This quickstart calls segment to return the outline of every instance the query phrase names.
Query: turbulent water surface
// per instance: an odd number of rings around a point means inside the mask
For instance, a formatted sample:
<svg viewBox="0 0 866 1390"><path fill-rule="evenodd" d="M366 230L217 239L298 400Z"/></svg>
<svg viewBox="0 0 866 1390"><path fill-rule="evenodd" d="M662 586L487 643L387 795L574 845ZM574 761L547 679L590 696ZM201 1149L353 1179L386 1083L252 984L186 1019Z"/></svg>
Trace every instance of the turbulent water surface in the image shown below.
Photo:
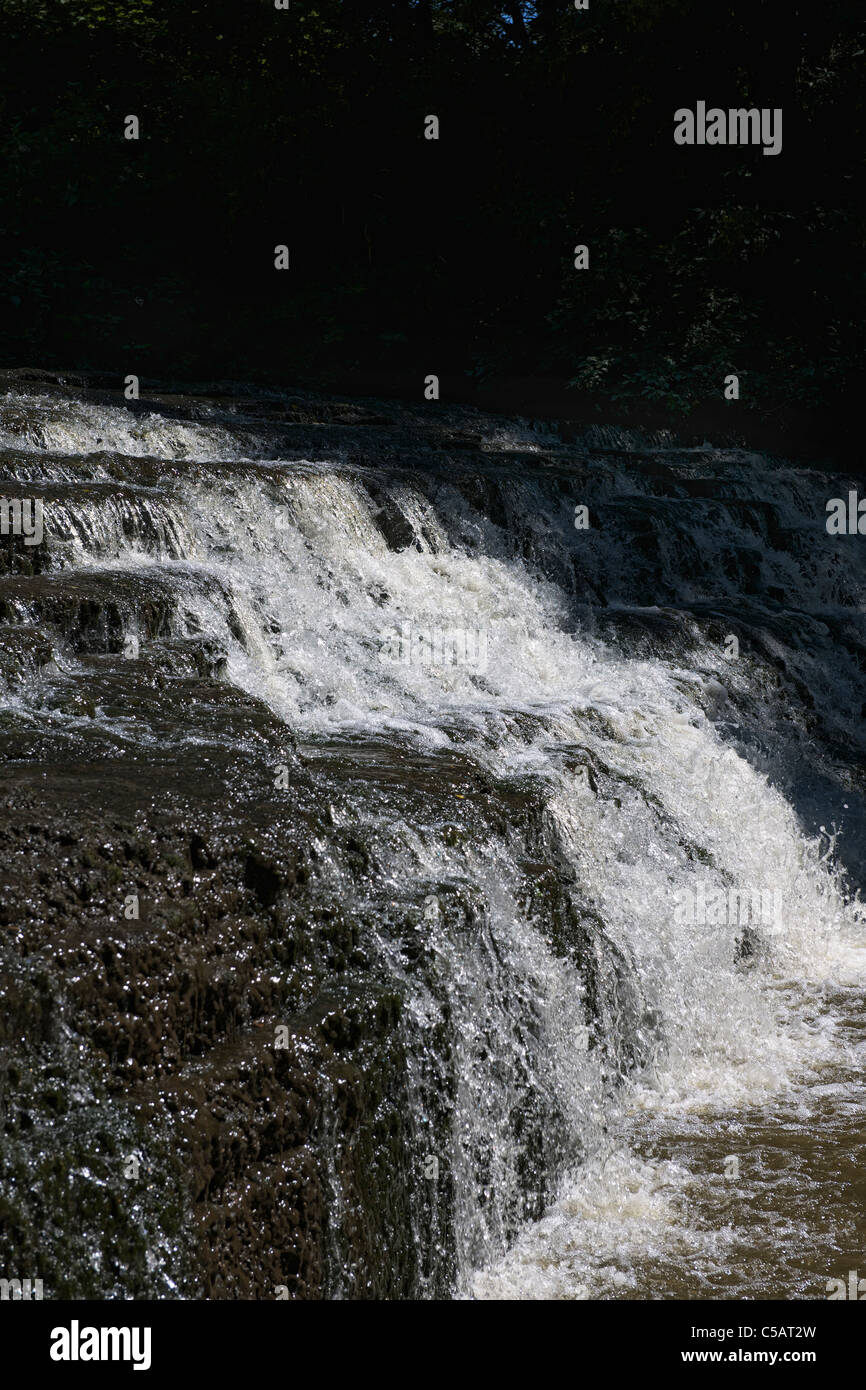
<svg viewBox="0 0 866 1390"><path fill-rule="evenodd" d="M826 499L848 494L848 478L744 452L596 430L574 436L479 415L288 397L168 397L129 405L107 393L14 380L0 407L0 492L43 501L44 543L14 547L0 585L4 662L0 667L10 785L40 756L40 738L68 736L110 762L121 743L137 763L181 758L185 740L208 741L168 698L191 649L208 650L212 680L257 701L293 738L321 820L306 834L316 894L355 922L367 972L399 998L399 1065L409 1196L378 1260L410 1246L401 1294L493 1298L817 1297L864 1258L864 920L857 895L864 873L864 542L825 533ZM352 1224L341 1216L345 1155L322 1124L315 1153L330 1186L326 1294L352 1295ZM109 677L152 681L152 654L162 659L153 716L109 695ZM240 787L250 745L220 727ZM353 878L333 847L352 838L368 869Z"/></svg>

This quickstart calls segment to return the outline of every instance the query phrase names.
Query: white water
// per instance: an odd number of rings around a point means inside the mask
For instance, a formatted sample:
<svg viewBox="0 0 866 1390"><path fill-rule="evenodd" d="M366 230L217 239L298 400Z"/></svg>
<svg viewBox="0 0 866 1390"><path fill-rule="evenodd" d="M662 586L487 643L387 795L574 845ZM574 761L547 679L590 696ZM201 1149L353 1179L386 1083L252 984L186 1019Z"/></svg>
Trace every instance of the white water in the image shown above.
<svg viewBox="0 0 866 1390"><path fill-rule="evenodd" d="M266 456L269 446L250 431L243 439L216 423L130 422L121 409L29 400L26 430L6 426L5 446L38 452L43 465L104 451L165 460L174 467L162 486L119 500L109 492L70 503L68 525L58 525L52 547L59 564L176 575L181 593L179 630L214 633L227 649L229 680L268 703L303 740L390 740L431 753L456 750L498 779L528 777L544 788L546 815L581 888L639 981L645 1020L622 1019L622 1030L643 1029L651 1056L645 1068L617 1090L589 1042L580 974L519 911L520 867L501 841L448 847L435 827L376 822L376 810L354 807L380 841L386 892L452 881L485 903L485 934L465 946L438 926L437 892L430 893L429 923L463 1049L452 1161L458 1190L461 1293L482 1297L599 1297L641 1289L637 1266L652 1256L725 1261L733 1232L692 1228L685 1199L702 1176L673 1161L648 1162L631 1142L636 1127L735 1114L795 1092L804 1077L840 1061L840 1021L832 1002L837 990L866 983L863 914L838 877L829 839L805 834L794 810L761 772L721 738L711 716L725 700L724 681L749 682L706 643L699 666L627 657L577 624L571 596L512 551L497 527L445 482L432 494L405 477L389 481L389 494L415 532L416 545L398 552L387 547L363 473L270 457L266 478L241 463ZM557 1203L506 1252L501 1224L517 1162L499 1119L509 1103L510 1077L521 1064L534 1088L555 1100L588 1156L562 1179ZM746 966L738 958L739 924L693 924L677 920L678 894L705 887L769 888L781 893L783 918ZM408 622L415 632L447 627L486 634L486 667L383 660L389 635ZM554 535L580 495L555 505L527 479L511 484L512 507ZM480 1209L469 1156L485 1139L494 1152L487 1180L497 1199ZM412 1008L432 1023L441 1002L416 983ZM184 477L178 459L240 465ZM495 1079L477 1061L493 1036L501 1048ZM514 1023L522 1006L541 1023L532 1043ZM124 524L123 508L148 509L145 526ZM384 932L378 946L399 975L400 960ZM603 766L605 780L594 789L586 766ZM785 557L770 562L800 583ZM613 490L628 491L628 477L614 477Z"/></svg>

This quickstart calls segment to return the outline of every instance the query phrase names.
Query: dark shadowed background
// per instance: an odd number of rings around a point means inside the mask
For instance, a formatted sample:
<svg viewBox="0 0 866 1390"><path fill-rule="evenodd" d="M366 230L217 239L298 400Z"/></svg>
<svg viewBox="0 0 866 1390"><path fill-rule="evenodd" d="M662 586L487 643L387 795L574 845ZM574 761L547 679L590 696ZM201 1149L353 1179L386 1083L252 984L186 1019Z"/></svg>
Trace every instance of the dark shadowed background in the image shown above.
<svg viewBox="0 0 866 1390"><path fill-rule="evenodd" d="M0 185L1 363L90 369L155 378L268 381L421 396L425 374L438 373L444 397L621 418L676 419L707 408L724 414L723 376L739 373L743 411L767 420L840 420L857 409L864 272L862 8L850 0L779 4L758 0L592 0L586 13L564 0L501 4L480 0L293 0L287 12L267 0L3 0L0 4L0 111L4 140ZM673 143L674 110L701 101L720 106L782 107L783 153L768 158L759 147L681 148ZM274 270L274 246L290 246L291 270ZM572 266L577 242L590 246L590 270ZM423 138L427 114L440 117L439 142ZM129 113L140 119L139 141L122 136Z"/></svg>

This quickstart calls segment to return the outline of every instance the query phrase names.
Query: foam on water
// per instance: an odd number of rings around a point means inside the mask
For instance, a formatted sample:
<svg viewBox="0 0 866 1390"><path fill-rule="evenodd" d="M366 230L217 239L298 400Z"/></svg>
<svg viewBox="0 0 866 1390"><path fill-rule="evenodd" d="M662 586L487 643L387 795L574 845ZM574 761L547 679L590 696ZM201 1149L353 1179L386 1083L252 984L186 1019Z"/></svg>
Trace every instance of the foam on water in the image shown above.
<svg viewBox="0 0 866 1390"><path fill-rule="evenodd" d="M126 410L82 400L65 400L38 394L23 394L8 398L0 411L0 447L59 455L85 455L111 452L131 457L182 460L230 461L264 455L267 447L264 440L252 430L240 432L215 423L181 421L152 412L132 415Z"/></svg>

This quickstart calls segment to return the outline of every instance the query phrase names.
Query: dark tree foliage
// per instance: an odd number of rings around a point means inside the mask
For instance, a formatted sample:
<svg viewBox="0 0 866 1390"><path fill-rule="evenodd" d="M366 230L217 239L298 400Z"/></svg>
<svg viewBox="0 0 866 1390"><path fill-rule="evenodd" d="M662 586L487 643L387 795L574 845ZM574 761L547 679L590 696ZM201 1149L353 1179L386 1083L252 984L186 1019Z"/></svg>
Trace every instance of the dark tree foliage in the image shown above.
<svg viewBox="0 0 866 1390"><path fill-rule="evenodd" d="M4 140L0 195L0 355L5 363L95 367L141 374L332 383L363 379L398 388L433 370L454 383L545 376L568 384L603 410L649 401L671 412L720 393L724 374L736 371L751 401L829 407L850 397L859 367L863 313L863 42L860 8L850 0L592 0L586 12L566 0L364 0L292 0L287 12L261 0L0 0L0 111ZM701 99L716 105L784 108L784 151L767 158L759 147L680 148L673 141L673 110ZM291 271L274 271L274 246L290 246ZM590 270L574 270L573 246L590 245ZM141 140L122 138L128 113L141 118ZM440 117L439 142L422 137L427 114Z"/></svg>

